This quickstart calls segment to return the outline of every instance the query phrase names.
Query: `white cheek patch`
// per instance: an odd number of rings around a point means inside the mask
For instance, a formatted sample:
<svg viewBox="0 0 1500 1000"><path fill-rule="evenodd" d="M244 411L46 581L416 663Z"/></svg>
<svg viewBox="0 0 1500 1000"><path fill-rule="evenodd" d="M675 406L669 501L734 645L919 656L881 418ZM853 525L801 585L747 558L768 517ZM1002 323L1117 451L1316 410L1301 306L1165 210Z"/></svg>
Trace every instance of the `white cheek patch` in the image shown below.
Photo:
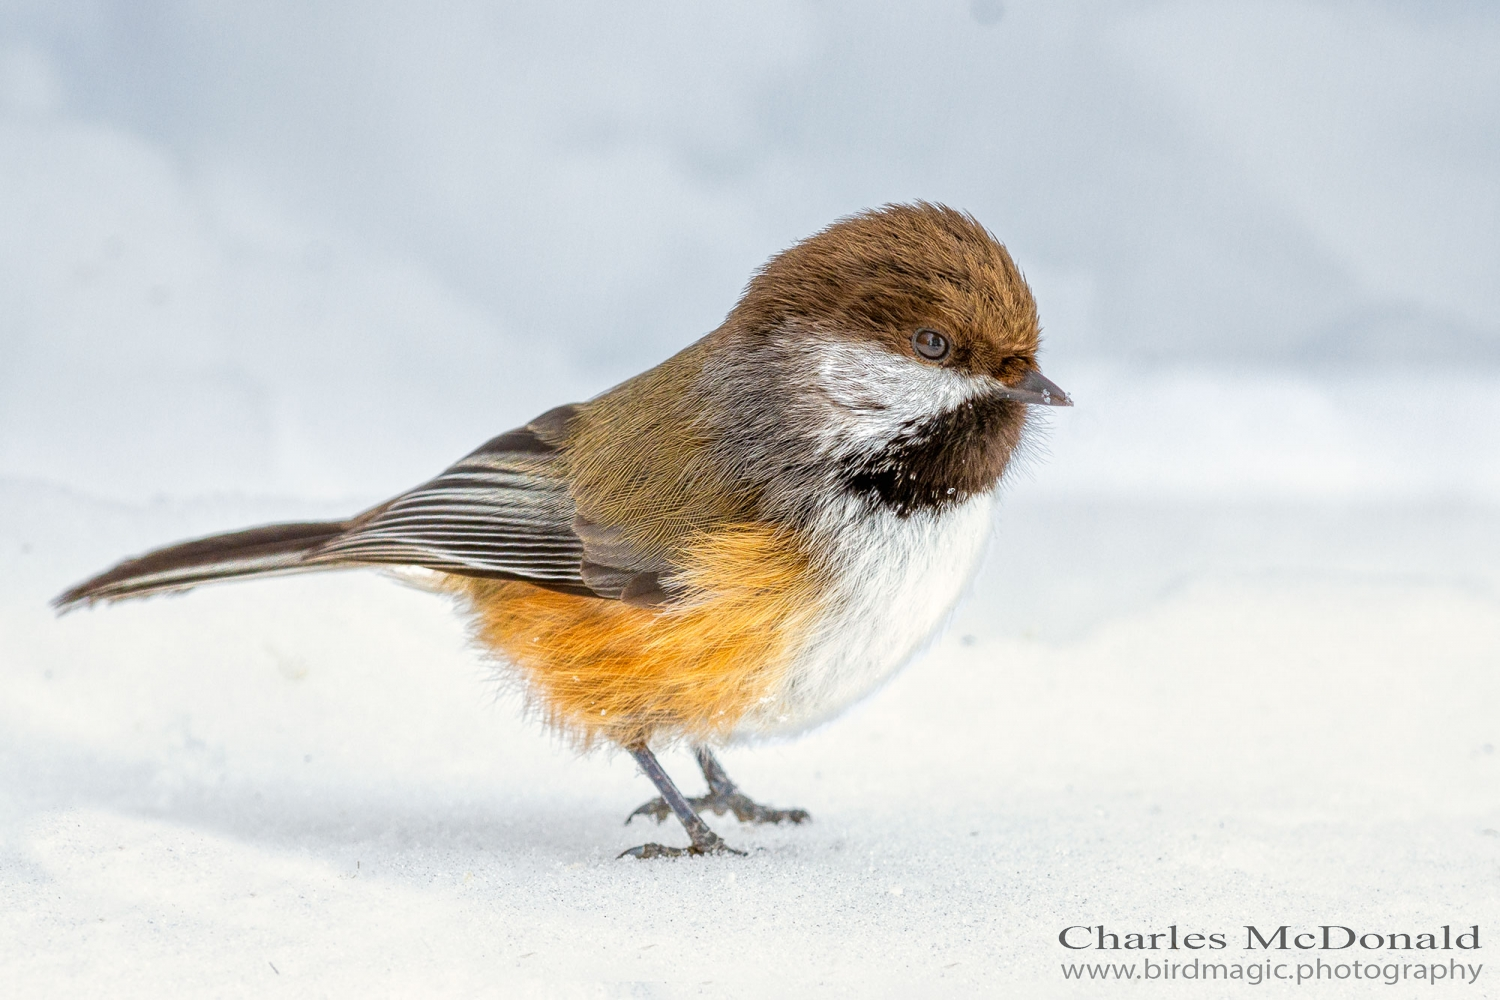
<svg viewBox="0 0 1500 1000"><path fill-rule="evenodd" d="M812 353L813 384L825 405L816 436L829 450L891 440L910 425L952 409L991 390L1000 383L985 376L971 376L898 355L878 344L857 340L812 338L804 342L804 348Z"/></svg>

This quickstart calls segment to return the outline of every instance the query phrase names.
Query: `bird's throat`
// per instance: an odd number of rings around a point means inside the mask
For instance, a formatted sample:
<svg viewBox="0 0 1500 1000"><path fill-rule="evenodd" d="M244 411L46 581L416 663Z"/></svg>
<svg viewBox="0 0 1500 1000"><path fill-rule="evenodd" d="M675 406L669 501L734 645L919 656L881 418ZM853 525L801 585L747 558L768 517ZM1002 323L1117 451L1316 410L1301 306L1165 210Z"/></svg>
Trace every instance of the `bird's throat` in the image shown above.
<svg viewBox="0 0 1500 1000"><path fill-rule="evenodd" d="M1022 436L1027 422L1027 405L996 396L982 396L924 420L911 422L874 452L847 457L840 477L845 488L902 516L952 506L993 488L1005 471Z"/></svg>

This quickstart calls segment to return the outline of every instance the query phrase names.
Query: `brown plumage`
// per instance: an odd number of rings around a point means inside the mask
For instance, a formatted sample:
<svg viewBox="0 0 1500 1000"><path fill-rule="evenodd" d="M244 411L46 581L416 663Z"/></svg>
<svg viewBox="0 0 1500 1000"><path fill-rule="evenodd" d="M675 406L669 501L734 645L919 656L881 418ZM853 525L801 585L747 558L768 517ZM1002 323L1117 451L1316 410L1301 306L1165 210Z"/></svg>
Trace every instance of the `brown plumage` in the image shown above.
<svg viewBox="0 0 1500 1000"><path fill-rule="evenodd" d="M1010 381L1019 379L1034 365L1040 327L1034 297L1008 252L971 216L939 205L896 206L842 220L772 259L757 274L724 326L748 334L765 333L792 324L880 340L897 352L906 349L913 330L925 327L940 329L955 342L949 366Z"/></svg>
<svg viewBox="0 0 1500 1000"><path fill-rule="evenodd" d="M59 609L186 588L211 580L357 566L425 568L469 609L479 643L517 676L545 720L583 745L610 743L628 748L664 793L653 814L675 811L693 837L692 853L725 849L661 772L648 746L679 738L696 743L720 811L736 792L706 746L739 737L796 731L836 712L896 669L941 620L974 564L996 487L1028 425L1028 404L1068 405L1067 397L1037 371L1038 321L1032 294L1008 254L970 215L919 202L888 207L842 220L768 261L718 329L654 368L585 403L563 406L489 442L432 480L348 521L266 527L172 546L121 564L58 597ZM736 814L781 819L806 815L765 810L741 798ZM641 856L673 852L650 844Z"/></svg>

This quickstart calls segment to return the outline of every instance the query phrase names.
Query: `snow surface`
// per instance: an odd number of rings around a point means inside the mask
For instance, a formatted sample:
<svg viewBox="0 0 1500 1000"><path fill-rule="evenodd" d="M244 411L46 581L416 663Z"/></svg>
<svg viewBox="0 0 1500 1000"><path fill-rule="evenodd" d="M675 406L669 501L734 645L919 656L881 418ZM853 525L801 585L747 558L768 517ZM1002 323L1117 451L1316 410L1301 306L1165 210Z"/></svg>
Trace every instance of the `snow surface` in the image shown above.
<svg viewBox="0 0 1500 1000"><path fill-rule="evenodd" d="M749 858L639 862L614 855L651 837L680 843L679 829L620 822L651 790L623 755L578 758L516 714L441 601L368 573L256 582L52 619L44 599L84 571L150 540L318 508L290 502L112 507L56 488L7 481L0 488L1 783L0 956L12 996L382 995L608 996L939 995L1104 996L1102 989L1063 983L1057 933L1071 923L1160 932L1170 925L1241 936L1242 925L1341 923L1385 931L1496 924L1500 821L1500 535L1494 506L1380 504L1364 508L1017 498L1005 511L1003 536L973 597L929 655L847 716L800 741L725 753L732 775L767 802L811 809L811 826L767 829L715 823ZM1313 990L1261 988L1274 995L1365 995L1371 984ZM664 758L684 786L699 785L687 755Z"/></svg>
<svg viewBox="0 0 1500 1000"><path fill-rule="evenodd" d="M170 0L12 1L0 6L0 997L119 996L1245 996L1500 996L1489 962L1477 985L1123 986L1064 982L1057 933L1070 923L1144 932L1333 923L1386 932L1481 924L1489 955L1500 915L1500 178L1500 12L1487 3L1069 2L646 4L197 4ZM614 859L623 848L681 832L621 822L652 790L621 755L578 758L524 717L441 601L369 573L267 581L53 618L47 599L117 558L172 540L265 521L343 515L421 480L495 433L651 365L719 322L754 265L843 212L919 196L970 209L1010 246L1039 294L1048 375L1075 395L1014 481L975 591L927 654L868 701L804 740L725 753L729 772L763 801L811 810L806 828L716 827L750 856L646 863ZM679 751L664 761L687 789L699 785Z"/></svg>

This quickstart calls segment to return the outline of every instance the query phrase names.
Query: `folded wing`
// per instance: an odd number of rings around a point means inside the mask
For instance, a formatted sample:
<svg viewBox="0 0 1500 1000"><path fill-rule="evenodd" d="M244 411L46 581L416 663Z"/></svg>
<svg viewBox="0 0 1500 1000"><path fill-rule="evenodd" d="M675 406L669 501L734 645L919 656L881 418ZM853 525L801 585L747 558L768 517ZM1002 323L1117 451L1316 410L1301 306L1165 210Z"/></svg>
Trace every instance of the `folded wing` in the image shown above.
<svg viewBox="0 0 1500 1000"><path fill-rule="evenodd" d="M188 589L213 581L362 566L419 567L458 575L518 580L566 593L652 605L671 596L663 581L671 566L636 552L618 531L578 519L570 492L563 447L573 405L551 410L525 426L492 439L430 481L348 521L266 526L168 546L126 561L62 594L53 604L59 609Z"/></svg>
<svg viewBox="0 0 1500 1000"><path fill-rule="evenodd" d="M555 589L592 595L581 574L585 546L571 528L575 513L558 447L535 427L545 418L491 440L435 478L354 519L345 531L307 555L308 564L383 564L415 566L457 574L525 580Z"/></svg>
<svg viewBox="0 0 1500 1000"><path fill-rule="evenodd" d="M493 439L432 480L357 518L348 531L320 547L313 560L412 565L462 575L524 580L550 589L647 605L659 603L671 595L662 580L670 565L634 550L616 530L587 521L576 514L560 449L574 406L552 409L526 426Z"/></svg>

